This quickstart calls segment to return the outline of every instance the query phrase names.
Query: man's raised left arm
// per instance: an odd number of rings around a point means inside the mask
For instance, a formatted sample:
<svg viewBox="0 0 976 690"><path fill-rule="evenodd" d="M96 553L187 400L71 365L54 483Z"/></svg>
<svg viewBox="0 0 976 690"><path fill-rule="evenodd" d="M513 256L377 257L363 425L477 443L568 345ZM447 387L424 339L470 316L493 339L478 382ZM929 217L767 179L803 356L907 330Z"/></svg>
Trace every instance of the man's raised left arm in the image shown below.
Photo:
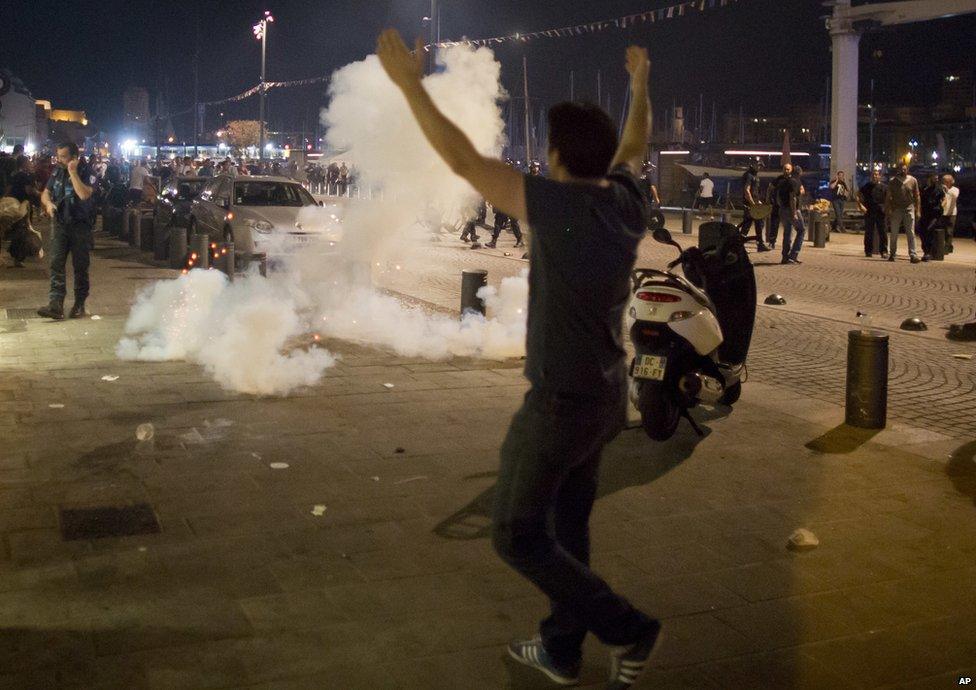
<svg viewBox="0 0 976 690"><path fill-rule="evenodd" d="M434 103L421 81L423 53L422 43L418 41L415 54L411 55L398 32L389 28L379 36L377 54L387 74L404 95L413 114L421 129L433 148L456 174L468 181L493 206L522 221L528 221L523 176L502 162L480 154L465 133L446 117Z"/></svg>
<svg viewBox="0 0 976 690"><path fill-rule="evenodd" d="M611 165L611 169L620 165L627 165L635 175L640 169L640 165L645 155L651 126L648 84L650 65L646 48L632 46L627 49L626 58L626 68L631 78L631 101L627 119L619 146Z"/></svg>

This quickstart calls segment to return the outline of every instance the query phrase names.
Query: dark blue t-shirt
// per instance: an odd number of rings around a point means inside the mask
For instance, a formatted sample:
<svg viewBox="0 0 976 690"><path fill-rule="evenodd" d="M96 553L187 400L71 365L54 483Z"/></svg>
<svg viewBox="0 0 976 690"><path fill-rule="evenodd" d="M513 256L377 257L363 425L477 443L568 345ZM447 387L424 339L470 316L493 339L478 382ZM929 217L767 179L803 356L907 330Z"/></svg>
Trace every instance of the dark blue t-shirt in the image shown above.
<svg viewBox="0 0 976 690"><path fill-rule="evenodd" d="M531 235L529 289L525 375L535 388L576 397L607 398L619 395L626 383L625 355L622 336L622 318L630 297L630 275L636 259L637 248L647 225L649 204L637 178L623 165L606 176L607 185L556 182L540 176L525 176L526 201Z"/></svg>
<svg viewBox="0 0 976 690"><path fill-rule="evenodd" d="M83 200L76 195L67 169L57 165L48 181L47 186L52 202L57 209L56 220L63 225L78 223L93 225L95 220L95 205L93 196ZM86 164L79 164L77 174L82 181L89 185L94 185L94 175L90 167Z"/></svg>

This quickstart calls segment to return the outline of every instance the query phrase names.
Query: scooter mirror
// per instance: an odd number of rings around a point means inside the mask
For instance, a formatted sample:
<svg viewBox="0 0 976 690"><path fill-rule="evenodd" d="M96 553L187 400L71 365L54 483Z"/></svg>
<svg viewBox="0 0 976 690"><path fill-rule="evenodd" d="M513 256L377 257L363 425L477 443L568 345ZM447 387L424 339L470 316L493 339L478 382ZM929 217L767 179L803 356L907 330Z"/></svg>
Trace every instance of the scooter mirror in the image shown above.
<svg viewBox="0 0 976 690"><path fill-rule="evenodd" d="M673 244L674 242L669 231L666 228L660 227L653 230L652 237L657 241L664 244Z"/></svg>

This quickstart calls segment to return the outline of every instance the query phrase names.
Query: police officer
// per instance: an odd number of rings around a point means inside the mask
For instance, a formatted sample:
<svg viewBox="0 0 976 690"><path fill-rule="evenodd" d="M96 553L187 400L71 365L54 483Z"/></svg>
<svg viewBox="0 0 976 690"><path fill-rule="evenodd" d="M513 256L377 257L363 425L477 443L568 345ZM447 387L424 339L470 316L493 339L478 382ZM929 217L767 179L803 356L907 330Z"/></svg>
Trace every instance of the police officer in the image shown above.
<svg viewBox="0 0 976 690"><path fill-rule="evenodd" d="M757 245L757 251L762 252L770 251L763 241L763 231L764 223L762 219L754 218L752 214L752 207L760 203L758 166L751 164L742 178L743 190L744 216L743 222L739 226L740 233L747 236L749 231L753 224L755 225L755 233Z"/></svg>
<svg viewBox="0 0 976 690"><path fill-rule="evenodd" d="M72 256L75 301L68 318L79 318L85 315L85 302L89 294L89 273L90 253L93 242L93 228L95 217L95 207L93 199L92 173L88 166L80 164L78 147L71 141L57 146L57 167L49 179L41 198L45 213L54 219L52 225L50 300L47 307L39 309L37 313L42 317L60 320L64 318L63 304L66 294L66 280L65 267L68 253Z"/></svg>
<svg viewBox="0 0 976 690"><path fill-rule="evenodd" d="M483 198L478 207L477 213L476 217L468 220L460 239L463 242L477 242L479 238L476 231L477 226L485 222L487 214L487 207L486 202Z"/></svg>
<svg viewBox="0 0 976 690"><path fill-rule="evenodd" d="M492 231L492 239L484 246L495 249L498 238L501 232L507 224L511 223L511 228L516 240L515 248L520 248L524 247L523 237L518 219L510 217L498 209L494 209L495 213L494 220L494 225ZM530 174L535 175L541 174L540 167L537 162L534 168L530 164ZM512 167L517 169L520 165L508 158L505 162Z"/></svg>

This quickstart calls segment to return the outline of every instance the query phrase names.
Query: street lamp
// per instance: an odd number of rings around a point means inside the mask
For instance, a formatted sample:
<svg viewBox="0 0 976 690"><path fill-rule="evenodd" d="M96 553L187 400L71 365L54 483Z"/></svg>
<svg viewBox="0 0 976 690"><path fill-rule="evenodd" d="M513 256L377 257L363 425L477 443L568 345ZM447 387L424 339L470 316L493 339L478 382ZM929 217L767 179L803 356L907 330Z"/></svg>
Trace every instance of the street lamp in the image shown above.
<svg viewBox="0 0 976 690"><path fill-rule="evenodd" d="M261 63L259 116L260 136L259 150L263 159L263 153L265 146L265 102L266 88L265 83L266 61L266 46L269 24L275 20L269 11L265 11L262 19L252 27L253 32L256 38L261 41Z"/></svg>

